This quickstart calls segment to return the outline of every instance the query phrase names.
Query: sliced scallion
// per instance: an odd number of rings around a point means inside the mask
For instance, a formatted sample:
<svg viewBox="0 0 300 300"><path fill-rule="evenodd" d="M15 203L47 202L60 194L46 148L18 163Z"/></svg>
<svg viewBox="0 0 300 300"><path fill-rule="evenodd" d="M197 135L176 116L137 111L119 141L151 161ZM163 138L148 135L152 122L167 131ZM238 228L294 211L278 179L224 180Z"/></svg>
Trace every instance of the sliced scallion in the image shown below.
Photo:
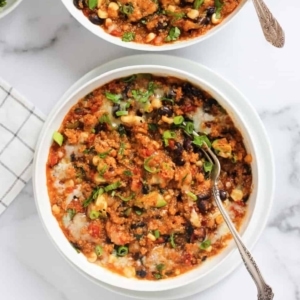
<svg viewBox="0 0 300 300"><path fill-rule="evenodd" d="M176 245L174 239L174 233L172 233L170 237L170 243L172 247L172 248L176 248Z"/></svg>
<svg viewBox="0 0 300 300"><path fill-rule="evenodd" d="M211 172L213 167L213 164L211 162L207 161L205 161L203 165L204 171L207 172Z"/></svg>
<svg viewBox="0 0 300 300"><path fill-rule="evenodd" d="M154 158L153 155L149 157L144 160L144 169L150 173L157 173L159 170L155 168L152 168L149 166L149 162Z"/></svg>
<svg viewBox="0 0 300 300"><path fill-rule="evenodd" d="M59 132L55 131L57 132L54 132L53 136L53 140L60 146L62 146L64 139L63 135Z"/></svg>
<svg viewBox="0 0 300 300"><path fill-rule="evenodd" d="M105 192L108 192L116 189L120 187L121 185L122 184L118 181L116 182L106 186L104 189Z"/></svg>
<svg viewBox="0 0 300 300"><path fill-rule="evenodd" d="M174 117L173 121L175 125L179 125L183 123L184 119L183 116L178 116Z"/></svg>
<svg viewBox="0 0 300 300"><path fill-rule="evenodd" d="M102 246L98 245L96 245L94 250L97 256L101 256L103 254L103 250Z"/></svg>
<svg viewBox="0 0 300 300"><path fill-rule="evenodd" d="M119 104L120 100L123 97L119 94L115 94L108 92L105 93L106 98L110 100L114 103Z"/></svg>
<svg viewBox="0 0 300 300"><path fill-rule="evenodd" d="M121 257L126 256L128 253L128 247L124 246L120 246L117 250L117 255Z"/></svg>
<svg viewBox="0 0 300 300"><path fill-rule="evenodd" d="M89 215L89 216L91 220L95 220L95 219L99 218L100 214L100 212L98 211L92 210Z"/></svg>
<svg viewBox="0 0 300 300"><path fill-rule="evenodd" d="M204 144L205 143L210 149L211 147L211 143L207 136L205 135L201 135L203 136L194 136L194 139L192 143L198 146L202 147Z"/></svg>
<svg viewBox="0 0 300 300"><path fill-rule="evenodd" d="M194 201L197 201L197 196L193 193L189 191L185 193Z"/></svg>
<svg viewBox="0 0 300 300"><path fill-rule="evenodd" d="M132 193L130 196L126 197L119 195L121 194L116 194L116 196L120 198L122 201L126 202L134 198L135 197L135 193Z"/></svg>
<svg viewBox="0 0 300 300"><path fill-rule="evenodd" d="M158 230L154 230L153 235L154 233L154 235L157 240L160 236L160 231Z"/></svg>
<svg viewBox="0 0 300 300"><path fill-rule="evenodd" d="M200 249L205 250L211 246L211 241L208 239L204 241L200 244Z"/></svg>

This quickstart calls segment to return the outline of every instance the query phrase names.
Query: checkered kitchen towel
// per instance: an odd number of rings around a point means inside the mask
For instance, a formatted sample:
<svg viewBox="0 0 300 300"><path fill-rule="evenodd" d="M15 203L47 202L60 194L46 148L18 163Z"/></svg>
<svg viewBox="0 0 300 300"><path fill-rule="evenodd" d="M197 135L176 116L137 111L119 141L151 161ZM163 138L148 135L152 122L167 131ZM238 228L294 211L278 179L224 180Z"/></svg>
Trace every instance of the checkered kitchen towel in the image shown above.
<svg viewBox="0 0 300 300"><path fill-rule="evenodd" d="M45 116L34 107L31 103L26 100L8 84L0 79L0 216L23 188L31 176L33 158L34 150L38 135L44 122Z"/></svg>

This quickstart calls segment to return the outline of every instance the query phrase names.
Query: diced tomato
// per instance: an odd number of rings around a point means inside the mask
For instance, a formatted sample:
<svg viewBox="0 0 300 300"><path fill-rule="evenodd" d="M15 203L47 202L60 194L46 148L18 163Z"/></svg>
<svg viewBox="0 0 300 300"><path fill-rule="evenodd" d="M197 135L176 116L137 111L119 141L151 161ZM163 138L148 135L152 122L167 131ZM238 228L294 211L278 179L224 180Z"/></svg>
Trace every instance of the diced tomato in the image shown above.
<svg viewBox="0 0 300 300"><path fill-rule="evenodd" d="M191 264L191 260L192 258L191 254L187 253L185 255L184 253L183 260L185 264Z"/></svg>
<svg viewBox="0 0 300 300"><path fill-rule="evenodd" d="M168 142L169 147L172 149L174 149L175 145L175 141L173 139L169 139Z"/></svg>
<svg viewBox="0 0 300 300"><path fill-rule="evenodd" d="M92 114L93 113L94 113L99 110L99 105L95 104L93 105L92 105L90 109Z"/></svg>
<svg viewBox="0 0 300 300"><path fill-rule="evenodd" d="M121 37L122 34L123 33L118 30L113 30L110 34L117 37Z"/></svg>
<svg viewBox="0 0 300 300"><path fill-rule="evenodd" d="M197 107L190 104L187 105L182 108L182 109L185 113L194 111L198 108Z"/></svg>
<svg viewBox="0 0 300 300"><path fill-rule="evenodd" d="M57 153L50 152L52 153L50 153L49 162L49 166L52 167L56 165L58 163L59 159Z"/></svg>
<svg viewBox="0 0 300 300"><path fill-rule="evenodd" d="M100 236L100 226L94 222L91 222L88 227L89 234L93 237L96 238Z"/></svg>

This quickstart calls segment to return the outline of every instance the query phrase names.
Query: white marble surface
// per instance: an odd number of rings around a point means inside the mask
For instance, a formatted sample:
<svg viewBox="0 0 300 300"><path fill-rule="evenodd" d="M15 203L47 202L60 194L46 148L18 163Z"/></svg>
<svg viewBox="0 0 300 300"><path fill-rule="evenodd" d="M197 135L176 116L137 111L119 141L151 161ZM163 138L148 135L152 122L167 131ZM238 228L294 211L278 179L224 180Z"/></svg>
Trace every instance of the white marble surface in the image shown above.
<svg viewBox="0 0 300 300"><path fill-rule="evenodd" d="M249 99L258 111L267 129L274 150L276 165L276 189L274 203L268 225L254 250L254 255L266 278L275 291L275 299L300 300L300 102L300 69L299 0L282 1L278 0L266 1L285 29L287 42L285 48L281 50L273 48L264 41L251 2L246 6L238 17L218 35L202 43L189 48L167 53L172 55L185 57L204 64L222 75L238 87ZM0 76L9 82L47 114L63 92L76 80L93 68L109 60L137 52L120 48L98 39L79 25L67 12L59 0L26 0L10 15L0 21ZM29 182L21 194L0 218L0 299L7 300L49 300L67 300L92 299L119 300L128 298L114 294L94 285L78 274L63 260L47 237L38 218L33 199L31 182ZM248 300L256 299L255 287L242 265L234 273L217 285L202 293L186 299L191 300L202 299L211 300L215 299Z"/></svg>

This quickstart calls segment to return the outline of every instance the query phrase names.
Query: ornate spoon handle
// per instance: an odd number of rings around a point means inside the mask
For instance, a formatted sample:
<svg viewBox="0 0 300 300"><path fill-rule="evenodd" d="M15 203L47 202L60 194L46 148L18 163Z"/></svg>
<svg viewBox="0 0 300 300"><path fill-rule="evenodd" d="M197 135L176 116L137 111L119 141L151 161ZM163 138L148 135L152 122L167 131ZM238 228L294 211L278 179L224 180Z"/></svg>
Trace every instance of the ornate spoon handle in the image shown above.
<svg viewBox="0 0 300 300"><path fill-rule="evenodd" d="M266 284L261 274L259 269L252 256L242 241L239 234L236 229L228 215L222 204L218 188L214 184L213 189L213 194L217 205L234 239L242 258L245 265L248 271L254 280L258 290L258 300L272 300L274 296L271 287Z"/></svg>
<svg viewBox="0 0 300 300"><path fill-rule="evenodd" d="M283 30L278 22L272 14L266 5L263 0L253 0L254 5L266 40L276 47L281 48L284 46L285 42L285 35Z"/></svg>

